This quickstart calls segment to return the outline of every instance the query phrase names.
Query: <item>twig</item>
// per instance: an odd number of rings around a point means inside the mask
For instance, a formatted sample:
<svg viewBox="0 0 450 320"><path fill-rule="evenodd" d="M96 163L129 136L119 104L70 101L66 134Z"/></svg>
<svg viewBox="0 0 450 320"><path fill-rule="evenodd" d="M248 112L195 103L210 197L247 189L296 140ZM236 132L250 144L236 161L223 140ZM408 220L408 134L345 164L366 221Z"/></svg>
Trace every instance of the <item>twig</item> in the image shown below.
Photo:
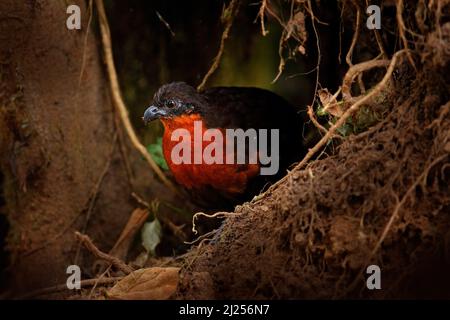
<svg viewBox="0 0 450 320"><path fill-rule="evenodd" d="M159 220L161 221L163 225L167 226L173 234L175 236L179 239L179 240L184 242L187 238L187 236L183 229L185 226L185 224L179 225L177 225L171 221L167 218L160 215L158 215Z"/></svg>
<svg viewBox="0 0 450 320"><path fill-rule="evenodd" d="M283 56L283 52L284 40L285 29L284 28L282 36L280 38L279 44L278 53L280 60L278 67L278 71L275 77L272 81L271 83L274 84L279 78L283 72L286 64L285 60Z"/></svg>
<svg viewBox="0 0 450 320"><path fill-rule="evenodd" d="M397 0L396 3L396 18L398 26L399 34L403 44L404 48L404 49L408 49L408 45L405 33L405 27L406 29L402 15L403 9L403 0ZM408 60L414 69L417 70L413 60L410 52L408 50L407 52L407 56Z"/></svg>
<svg viewBox="0 0 450 320"><path fill-rule="evenodd" d="M351 44L346 56L346 61L350 68L353 66L352 60L353 52L357 42L359 35L360 24L361 18L361 11L357 3L353 2L352 2L356 9L356 24ZM358 74L358 82L360 89L361 93L365 93L365 89L364 84L362 80L362 73Z"/></svg>
<svg viewBox="0 0 450 320"><path fill-rule="evenodd" d="M225 41L229 37L229 33L233 23L234 19L238 13L239 5L239 0L232 0L228 7L224 9L225 23L226 23L225 28L222 34L219 50L210 68L204 77L201 83L197 87L198 91L204 90L203 89L211 75L215 72L219 65L222 56L224 51Z"/></svg>
<svg viewBox="0 0 450 320"><path fill-rule="evenodd" d="M92 287L90 292L88 296L88 299L92 299L91 298L95 290L99 284L102 279L104 279L104 276L109 272L111 268L111 263L106 269L96 280L96 281Z"/></svg>
<svg viewBox="0 0 450 320"><path fill-rule="evenodd" d="M269 6L264 6L264 10L278 22L283 29L282 34L279 41L278 53L280 61L279 60L278 70L276 75L272 81L272 84L278 81L282 74L286 65L286 60L283 55L283 51L285 47L287 41L291 35L299 42L302 41L294 34L296 33L292 34L291 28L289 26L289 20L286 24ZM316 19L311 9L305 8L311 16L313 26L316 36L316 40L318 44L317 32L315 28L315 24L314 22ZM318 48L318 59L320 62L320 48ZM292 19L292 14L294 2L292 2L291 11L291 17ZM318 71L318 65L312 71ZM309 3L310 8L312 3ZM316 86L316 92L317 90L317 84ZM320 21L317 19L318 23ZM314 103L311 104L314 105Z"/></svg>
<svg viewBox="0 0 450 320"><path fill-rule="evenodd" d="M339 24L339 44L338 61L339 65L341 64L342 52L342 34L344 33L343 16L344 11L346 2L344 0L341 5Z"/></svg>
<svg viewBox="0 0 450 320"><path fill-rule="evenodd" d="M352 40L351 44L346 56L346 61L347 63L350 67L353 66L352 59L353 52L356 45L359 34L360 20L361 20L360 15L360 10L357 4L356 4L352 2L354 6L355 6L357 11L356 18L356 24Z"/></svg>
<svg viewBox="0 0 450 320"><path fill-rule="evenodd" d="M316 39L317 54L317 58L316 69L317 67L316 73L316 77L314 93L313 100L311 104L313 106L314 106L316 99L318 89L319 81L320 67L321 61L321 57L320 42L318 32L315 23L315 17L314 13L312 9L312 5L310 0L308 0L308 4L309 12L311 16L312 20L312 25Z"/></svg>
<svg viewBox="0 0 450 320"><path fill-rule="evenodd" d="M155 11L158 18L165 26L171 34L173 38L174 36L175 38L175 34L171 28L169 24L161 15L158 11Z"/></svg>
<svg viewBox="0 0 450 320"><path fill-rule="evenodd" d="M121 97L119 85L113 59L112 50L110 31L103 3L103 0L95 0L99 16L100 22L101 35L103 46L104 54L110 85L111 92L115 108L120 117L121 121L132 144L145 159L155 173L166 186L175 193L179 194L177 189L167 178L141 143L138 138L133 128L129 119L127 109Z"/></svg>
<svg viewBox="0 0 450 320"><path fill-rule="evenodd" d="M214 229L214 230L207 232L207 233L200 236L192 241L185 241L184 243L188 245L192 245L200 241L204 242L202 241L206 239L207 239L211 240L210 236L213 235L219 231L219 229Z"/></svg>
<svg viewBox="0 0 450 320"><path fill-rule="evenodd" d="M326 134L328 130L319 123L315 115L314 111L312 107L308 105L307 108L308 108L307 113L310 119L315 126L321 131L325 134ZM333 135L332 139L333 138L337 138L342 140L343 138L342 136L338 135ZM325 111L325 108L324 109Z"/></svg>
<svg viewBox="0 0 450 320"><path fill-rule="evenodd" d="M388 56L384 48L383 44L382 39L378 30L376 29L374 29L375 36L378 46L379 47L381 56L385 59L389 57Z"/></svg>
<svg viewBox="0 0 450 320"><path fill-rule="evenodd" d="M373 32L374 32L377 43L380 50L381 56L385 59L389 58L384 48L382 39L378 30L376 29L374 29ZM370 5L368 0L365 1L367 7Z"/></svg>
<svg viewBox="0 0 450 320"><path fill-rule="evenodd" d="M46 295L66 290L69 290L66 284L58 285L46 288L36 290L21 296L17 299L22 300L29 299L44 295ZM80 285L82 288L97 285L104 285L114 283L124 278L125 277L114 277L99 279L101 278L81 280Z"/></svg>
<svg viewBox="0 0 450 320"><path fill-rule="evenodd" d="M270 32L265 29L265 27L264 18L267 5L267 0L262 0L260 8L258 14L257 18L259 17L261 25L261 32L263 36L265 36Z"/></svg>
<svg viewBox="0 0 450 320"><path fill-rule="evenodd" d="M101 251L97 248L89 237L78 232L74 232L76 236L85 247L98 258L106 261L110 263L116 267L118 269L126 274L133 272L133 269L126 264L121 260L115 257Z"/></svg>
<svg viewBox="0 0 450 320"><path fill-rule="evenodd" d="M336 107L337 103L337 98L341 91L342 87L340 86L336 92L331 98L332 99L329 99L328 103L323 106L323 110L324 112L328 112L328 109L332 107Z"/></svg>
<svg viewBox="0 0 450 320"><path fill-rule="evenodd" d="M151 208L149 203L146 201L140 196L137 193L133 192L132 191L131 195L139 204L147 208L148 209L150 209Z"/></svg>
<svg viewBox="0 0 450 320"><path fill-rule="evenodd" d="M158 215L157 218L161 221L163 225L167 226L172 232L179 240L184 241L187 237L186 233L181 229L183 229L185 225L184 224L179 226L176 225L171 221L167 218L160 215ZM154 211L149 203L141 198L140 196L133 192L131 195L139 204L145 207L150 210ZM156 213L154 213L155 215L156 216Z"/></svg>
<svg viewBox="0 0 450 320"><path fill-rule="evenodd" d="M314 110L313 110L312 106L308 105L307 108L307 113L310 119L317 128L321 131L326 134L327 133L327 129L320 124L316 118L314 114Z"/></svg>
<svg viewBox="0 0 450 320"><path fill-rule="evenodd" d="M126 225L118 239L113 247L109 252L109 255L113 256L119 259L125 259L129 249L129 247L136 234L140 228L147 218L149 214L148 210L144 210L139 208L134 210ZM109 262L108 266L102 274L97 278L100 280L110 271L112 264ZM98 284L97 282L93 286L89 294L90 299Z"/></svg>

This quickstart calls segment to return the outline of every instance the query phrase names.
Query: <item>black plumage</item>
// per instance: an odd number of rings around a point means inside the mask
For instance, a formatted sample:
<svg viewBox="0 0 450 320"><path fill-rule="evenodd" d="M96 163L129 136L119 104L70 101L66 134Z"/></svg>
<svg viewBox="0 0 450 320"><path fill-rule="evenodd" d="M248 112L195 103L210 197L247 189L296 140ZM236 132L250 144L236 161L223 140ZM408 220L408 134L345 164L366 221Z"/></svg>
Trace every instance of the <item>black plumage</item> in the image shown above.
<svg viewBox="0 0 450 320"><path fill-rule="evenodd" d="M214 198L209 194L205 198L219 202L217 198L224 198L233 204L249 199L260 191L268 183L278 179L285 174L288 167L293 163L301 159L306 151L302 138L302 130L303 122L297 110L283 98L272 92L264 89L248 87L214 87L198 92L192 87L182 82L175 82L162 86L155 94L152 106L147 109L144 115L145 122L158 118L164 122L188 114L198 114L205 123L207 128L232 129L279 129L279 169L277 174L269 176L261 176L253 177L248 183L245 193L236 196L232 199L227 195L214 188L214 183L211 183L211 190L217 194ZM201 193L206 193L206 188L202 188Z"/></svg>

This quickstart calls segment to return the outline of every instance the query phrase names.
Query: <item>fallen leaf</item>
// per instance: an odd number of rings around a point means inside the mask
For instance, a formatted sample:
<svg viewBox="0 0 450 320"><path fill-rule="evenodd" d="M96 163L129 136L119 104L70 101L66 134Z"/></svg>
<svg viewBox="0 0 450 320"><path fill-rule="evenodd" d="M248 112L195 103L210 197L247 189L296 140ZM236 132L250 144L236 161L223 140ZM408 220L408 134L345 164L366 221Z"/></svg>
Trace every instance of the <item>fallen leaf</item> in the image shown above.
<svg viewBox="0 0 450 320"><path fill-rule="evenodd" d="M112 288L107 292L107 296L111 299L126 300L165 300L170 298L175 292L177 288L179 280L179 272L180 268L170 267L166 268L154 267L153 268L139 269L131 273L121 280Z"/></svg>
<svg viewBox="0 0 450 320"><path fill-rule="evenodd" d="M326 89L319 89L318 94L319 98L323 106L323 112L327 112L336 117L338 117L342 116L343 112L343 111L339 103L333 95Z"/></svg>

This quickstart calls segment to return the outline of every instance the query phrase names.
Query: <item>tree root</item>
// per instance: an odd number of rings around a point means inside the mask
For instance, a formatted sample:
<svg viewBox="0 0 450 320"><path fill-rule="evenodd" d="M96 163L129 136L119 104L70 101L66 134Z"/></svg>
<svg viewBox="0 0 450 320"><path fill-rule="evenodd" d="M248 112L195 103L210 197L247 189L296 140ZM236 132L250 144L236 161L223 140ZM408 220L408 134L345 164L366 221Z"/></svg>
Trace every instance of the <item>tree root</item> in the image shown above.
<svg viewBox="0 0 450 320"><path fill-rule="evenodd" d="M95 0L99 16L100 27L107 72L109 79L111 92L115 108L120 118L126 132L132 144L145 159L155 173L164 184L172 191L176 194L179 194L178 190L170 180L166 177L162 171L154 161L146 149L139 140L133 128L129 119L127 109L120 93L120 89L114 64L113 58L110 32L108 23L103 3L103 0Z"/></svg>

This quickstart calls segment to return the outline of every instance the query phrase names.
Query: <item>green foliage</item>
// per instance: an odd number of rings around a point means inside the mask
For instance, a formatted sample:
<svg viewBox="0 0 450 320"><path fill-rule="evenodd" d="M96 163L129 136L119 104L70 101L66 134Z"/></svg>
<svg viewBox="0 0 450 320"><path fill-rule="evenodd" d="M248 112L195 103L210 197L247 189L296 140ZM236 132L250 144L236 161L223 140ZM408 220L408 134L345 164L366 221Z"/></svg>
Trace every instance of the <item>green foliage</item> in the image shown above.
<svg viewBox="0 0 450 320"><path fill-rule="evenodd" d="M346 120L345 124L338 128L337 131L342 137L347 137L352 134L357 134L365 131L371 126L375 124L380 120L381 116L376 112L367 107L361 107L356 114ZM323 117L327 116L329 119L329 124L335 124L338 119L338 117L332 115L324 110L323 106L320 103L316 111L316 115L319 117ZM342 104L341 100L337 104ZM325 127L330 127L330 125Z"/></svg>
<svg viewBox="0 0 450 320"><path fill-rule="evenodd" d="M324 109L323 105L319 104L316 110L316 115L319 116L319 117L328 115L328 112Z"/></svg>
<svg viewBox="0 0 450 320"><path fill-rule="evenodd" d="M147 149L149 153L152 157L156 164L164 170L168 170L169 169L164 157L162 147L162 139L163 138L159 137L156 142L156 143L148 145Z"/></svg>
<svg viewBox="0 0 450 320"><path fill-rule="evenodd" d="M142 228L141 233L141 238L142 244L146 251L151 255L155 255L155 250L158 244L160 243L162 235L162 228L159 221L156 217L152 222L146 222Z"/></svg>

